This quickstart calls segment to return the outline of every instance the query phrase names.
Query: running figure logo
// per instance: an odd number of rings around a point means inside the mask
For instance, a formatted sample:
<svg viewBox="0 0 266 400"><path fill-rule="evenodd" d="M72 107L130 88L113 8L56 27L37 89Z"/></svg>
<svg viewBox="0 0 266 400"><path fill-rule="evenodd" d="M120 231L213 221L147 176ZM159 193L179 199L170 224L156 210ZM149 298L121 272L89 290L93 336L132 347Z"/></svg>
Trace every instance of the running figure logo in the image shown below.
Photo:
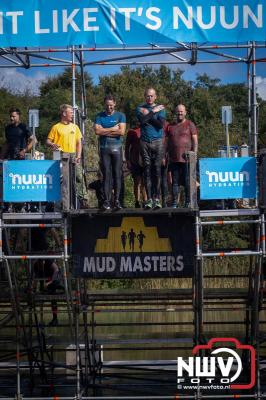
<svg viewBox="0 0 266 400"><path fill-rule="evenodd" d="M139 243L139 249L142 253L143 243L144 245L144 240L146 237L141 229L137 235L135 232L133 228L132 227L128 233L128 235L123 229L121 236L121 243L124 251L126 251L127 239L128 237L129 244L129 248L131 252L134 252L135 246L135 240L137 237L137 239Z"/></svg>
<svg viewBox="0 0 266 400"><path fill-rule="evenodd" d="M172 251L171 243L169 237L159 237L157 226L146 226L142 217L124 217L120 226L116 226L114 227L110 226L106 237L97 239L95 249L95 253L168 253Z"/></svg>
<svg viewBox="0 0 266 400"><path fill-rule="evenodd" d="M139 242L139 247L140 251L142 251L144 240L146 237L143 233L141 229L139 233L137 236L137 238Z"/></svg>
<svg viewBox="0 0 266 400"><path fill-rule="evenodd" d="M135 242L136 234L132 228L131 228L130 232L128 234L129 243L129 247L132 252L134 252L134 246Z"/></svg>
<svg viewBox="0 0 266 400"><path fill-rule="evenodd" d="M126 248L127 236L127 235L125 231L122 231L121 237L121 241L124 252Z"/></svg>

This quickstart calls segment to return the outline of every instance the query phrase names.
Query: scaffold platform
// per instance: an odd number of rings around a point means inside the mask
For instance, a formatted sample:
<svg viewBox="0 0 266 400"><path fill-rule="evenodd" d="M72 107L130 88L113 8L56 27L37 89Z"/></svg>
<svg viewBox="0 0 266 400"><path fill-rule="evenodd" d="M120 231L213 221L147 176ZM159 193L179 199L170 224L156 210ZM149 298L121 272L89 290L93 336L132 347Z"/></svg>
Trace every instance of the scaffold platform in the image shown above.
<svg viewBox="0 0 266 400"><path fill-rule="evenodd" d="M119 211L104 212L94 209L46 213L2 213L0 220L1 249L0 316L0 398L11 399L172 399L236 398L261 399L266 398L266 290L264 286L263 263L265 256L265 228L264 211L257 208L227 210L167 209L153 211L126 209ZM193 221L195 250L193 274L189 277L171 278L168 288L163 284L166 278L161 278L161 288L150 287L124 289L122 283L113 287L110 279L104 278L107 289L97 290L90 284L94 279L75 275L73 260L73 222L78 218L91 220L92 226L100 219L108 225L122 226L124 218L140 218L147 221L156 217L167 224L172 218ZM256 354L256 384L248 393L244 390L223 390L214 396L207 390L196 389L189 394L177 387L176 360L178 356L188 357L195 345L205 345L213 337L233 337L241 342L254 347ZM23 240L28 242L31 230L35 227L59 230L62 238L62 247L42 254L29 251L14 250L11 245L14 240L11 232L28 231ZM209 248L204 230L225 229L229 226L246 226L251 238L247 248ZM63 274L63 289L53 294L38 289L38 280L33 273L33 262L39 259L55 259L60 263ZM230 272L230 265L225 270L221 260L243 258L243 267ZM59 325L49 326L52 302L57 302ZM155 278L151 276L150 281L156 286ZM248 366L249 360L245 359L244 365Z"/></svg>

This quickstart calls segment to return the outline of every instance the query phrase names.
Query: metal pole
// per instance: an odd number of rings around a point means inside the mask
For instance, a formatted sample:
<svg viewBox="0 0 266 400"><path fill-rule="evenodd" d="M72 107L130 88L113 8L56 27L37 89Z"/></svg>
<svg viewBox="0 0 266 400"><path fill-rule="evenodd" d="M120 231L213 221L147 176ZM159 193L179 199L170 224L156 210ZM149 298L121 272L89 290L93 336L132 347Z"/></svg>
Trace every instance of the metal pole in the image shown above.
<svg viewBox="0 0 266 400"><path fill-rule="evenodd" d="M75 46L72 46L72 62L71 66L72 70L72 104L74 112L73 121L75 124L76 122L76 85L76 75L75 66L76 68L75 61Z"/></svg>
<svg viewBox="0 0 266 400"><path fill-rule="evenodd" d="M35 124L35 120L33 123L33 128L32 126L33 132L33 142L32 153L32 157L33 159L35 155L36 145L36 139ZM34 121L34 118L33 119Z"/></svg>
<svg viewBox="0 0 266 400"><path fill-rule="evenodd" d="M81 48L79 55L80 63L80 69L81 91L81 106L80 121L80 125L82 136L82 140L84 146L85 143L85 123L87 115L86 102L86 84L84 74L84 60L83 56L84 54L82 49L83 47L82 45ZM81 165L82 171L82 194L84 198L84 187L85 185L85 190L88 191L88 187L86 175L85 171L86 169L85 164L86 166L84 151L82 151L81 160L80 167Z"/></svg>
<svg viewBox="0 0 266 400"><path fill-rule="evenodd" d="M227 156L228 159L230 156L230 146L229 133L229 129L227 121L225 125L226 140Z"/></svg>
<svg viewBox="0 0 266 400"><path fill-rule="evenodd" d="M95 331L96 327L95 312L95 304L93 303L91 307L92 307L91 318L91 349L92 363L91 361L92 368L93 388L93 394L96 395L95 389L96 377L96 367L97 369L96 362L96 348Z"/></svg>
<svg viewBox="0 0 266 400"><path fill-rule="evenodd" d="M259 338L259 315L260 293L260 289L262 260L262 254L260 251L260 254L256 258L254 274L253 298L252 305L252 323L251 340L252 338L251 344L254 344ZM258 251L260 248L260 228L261 227L257 226L256 233L256 245Z"/></svg>
<svg viewBox="0 0 266 400"><path fill-rule="evenodd" d="M89 372L91 372L90 363L90 357L89 350L90 352L89 346L88 327L87 311L85 308L83 311L83 319L84 331L84 335L85 349L84 347L85 365L84 373L85 375L85 386L86 394L89 394L87 393L88 389L88 385L89 379L88 381Z"/></svg>
<svg viewBox="0 0 266 400"><path fill-rule="evenodd" d="M84 63L82 47L81 46L80 55L79 53L80 58L80 62L81 80L81 129L83 140L85 137L85 130L86 110L86 92L84 74Z"/></svg>
<svg viewBox="0 0 266 400"><path fill-rule="evenodd" d="M198 266L199 262L196 258L195 265L194 277L193 286L193 300L194 322L194 341L195 345L200 343L200 338L199 331L200 333L199 325L200 327L199 318L199 289Z"/></svg>
<svg viewBox="0 0 266 400"><path fill-rule="evenodd" d="M82 397L83 400L141 400L168 400L191 399L195 400L204 399L208 399L212 400L215 399L219 399L232 400L237 398L241 398L250 400L251 399L255 399L259 400L263 398L266 398L266 394L261 394L259 398L256 392L255 394L245 395L240 394L234 395L236 394L228 395L200 395L200 397L195 397L195 395L185 395L179 394L176 396L144 396L146 395L140 396L114 396L116 397L104 396ZM39 400L54 400L56 397L40 397ZM60 400L76 400L76 398L70 397L61 397L60 395ZM37 400L32 398L23 397L23 400ZM6 399L6 397L0 400L14 400L14 398L10 398Z"/></svg>
<svg viewBox="0 0 266 400"><path fill-rule="evenodd" d="M68 234L67 217L65 217L64 220L64 251L63 270L63 274L65 293L66 293L67 309L69 318L70 326L71 337L73 340L74 336L73 323L73 319L71 309L72 300L71 291L71 286L70 284L70 289L69 291L68 276L69 276L67 267L68 265L68 241L69 243Z"/></svg>
<svg viewBox="0 0 266 400"><path fill-rule="evenodd" d="M196 216L195 222L196 228L195 232L196 234L196 274L195 272L196 280L196 303L197 307L196 312L196 339L198 343L200 342L201 338L202 331L203 311L203 294L202 275L203 271L201 246L200 245L200 227L201 221L198 214Z"/></svg>
<svg viewBox="0 0 266 400"><path fill-rule="evenodd" d="M76 166L73 162L71 158L68 164L72 167L70 169L71 173L69 178L70 180L70 186L71 198L70 196L71 202L71 208L74 206L75 209L77 209L78 202L77 198L76 185ZM73 120L74 125L76 122L76 114L77 110L76 99L76 74L75 53L75 46L72 46L72 104L74 113ZM74 203L73 205L73 201L74 199Z"/></svg>
<svg viewBox="0 0 266 400"><path fill-rule="evenodd" d="M247 65L247 74L248 94L248 144L249 148L251 148L252 140L252 110L251 105L252 91L251 72L251 67L250 62L248 62ZM249 42L249 46L247 50L247 54L248 60L250 60L252 53L251 45Z"/></svg>
<svg viewBox="0 0 266 400"><path fill-rule="evenodd" d="M265 256L266 249L265 248L265 239L266 241L265 234L265 216L263 212L261 215L261 243L262 255Z"/></svg>
<svg viewBox="0 0 266 400"><path fill-rule="evenodd" d="M255 42L252 42L252 118L253 122L254 148L254 157L257 157L257 142L258 138L257 125L257 109L258 103L257 105L256 88L256 57Z"/></svg>
<svg viewBox="0 0 266 400"><path fill-rule="evenodd" d="M218 225L227 225L244 224L259 224L261 223L261 219L256 219L258 220L224 220L206 221L201 221L201 225L203 226Z"/></svg>
<svg viewBox="0 0 266 400"><path fill-rule="evenodd" d="M240 250L237 249L229 252L218 252L202 253L202 257L216 257L235 256L242 256L253 255L257 255L257 256L261 254L261 252L259 249L258 251Z"/></svg>
<svg viewBox="0 0 266 400"><path fill-rule="evenodd" d="M76 352L76 399L79 400L81 399L81 384L80 380L81 376L80 359L79 335L79 314L80 310L79 297L79 292L80 288L79 285L79 281L78 279L77 284L76 302L75 311L75 332Z"/></svg>
<svg viewBox="0 0 266 400"><path fill-rule="evenodd" d="M17 389L16 400L20 400L22 399L21 394L21 389L20 364L20 326L18 325L16 325L16 363L17 381Z"/></svg>

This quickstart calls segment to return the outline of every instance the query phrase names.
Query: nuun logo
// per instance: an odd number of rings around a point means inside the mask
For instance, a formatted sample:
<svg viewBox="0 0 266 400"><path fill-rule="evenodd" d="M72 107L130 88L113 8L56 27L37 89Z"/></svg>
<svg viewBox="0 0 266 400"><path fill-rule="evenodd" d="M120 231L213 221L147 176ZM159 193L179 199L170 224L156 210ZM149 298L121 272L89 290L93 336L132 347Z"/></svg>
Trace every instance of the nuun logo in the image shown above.
<svg viewBox="0 0 266 400"><path fill-rule="evenodd" d="M241 171L243 172L235 171L236 172L230 171L217 171L219 172L211 171L206 171L206 176L207 174L208 178L209 187L222 187L245 186L249 186L250 179L250 175L248 171Z"/></svg>
<svg viewBox="0 0 266 400"><path fill-rule="evenodd" d="M12 185L52 185L53 183L53 179L52 175L48 174L16 174L10 173L9 176L12 180Z"/></svg>

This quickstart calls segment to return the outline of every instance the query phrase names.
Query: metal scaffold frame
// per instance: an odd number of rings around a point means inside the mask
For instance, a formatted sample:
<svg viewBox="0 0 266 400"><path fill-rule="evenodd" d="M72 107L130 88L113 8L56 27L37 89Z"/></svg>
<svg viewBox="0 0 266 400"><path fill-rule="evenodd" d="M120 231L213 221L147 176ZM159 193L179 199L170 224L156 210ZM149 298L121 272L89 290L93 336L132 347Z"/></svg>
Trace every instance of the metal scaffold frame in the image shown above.
<svg viewBox="0 0 266 400"><path fill-rule="evenodd" d="M10 301L13 309L14 325L7 320L6 323L15 334L16 352L16 362L12 364L15 354L7 352L6 359L10 361L9 369L12 373L6 379L16 383L16 399L54 399L54 396L35 394L36 387L40 385L49 392L51 384L60 391L65 384L72 387L73 397L59 395L60 399L103 399L107 398L126 399L173 398L169 396L150 396L148 392L154 390L156 380L161 387L172 388L174 380L173 361L161 361L154 370L154 361L116 361L114 353L149 351L156 355L160 349L176 353L191 351L193 345L206 343L211 334L210 327L214 327L218 334L233 325L238 326L242 333L240 339L256 347L257 359L256 387L248 395L241 393L237 394L237 398L266 398L264 381L260 380L262 360L265 360L266 322L262 317L265 313L265 299L263 295L262 262L265 252L265 224L264 215L259 209L213 211L212 210L192 211L195 216L196 236L195 273L190 288L148 291L130 291L130 290L94 292L87 289L86 281L69 277L69 225L71 217L59 213L3 214L0 223L0 232L2 239L8 230L25 228L30 229L39 226L34 220L52 220L45 227L64 229L64 252L56 255L46 254L9 255L0 250L1 259L5 269L10 292ZM65 293L58 295L47 295L29 290L25 293L18 287L16 260L49 259L51 256L63 261ZM206 275L204 271L206 260L224 257L251 257L248 276L232 274L232 278L246 278L248 282L246 289L228 288L206 288L205 283L212 275ZM255 236L255 248L247 249L226 249L214 251L204 251L203 228L223 227L230 225L244 224L250 227ZM68 320L61 325L64 329L69 328L70 334L66 340L64 349L60 348L52 334L46 332L45 323L47 311L46 304L55 298L60 304L60 308L68 314ZM148 331L158 327L170 327L180 333L175 339L162 334L156 339L142 339L135 336L129 340L103 338L100 332L104 329L114 330L140 326L145 327ZM137 310L150 316L151 321L117 322L104 318L121 313L129 315ZM211 396L199 390L192 395L174 391L179 399L230 398L229 394L216 394ZM157 322L152 319L152 315L162 312L178 316L176 321L168 321L163 318ZM54 357L61 351L72 353L72 362L57 361ZM230 314L225 321L209 318L211 311ZM109 396L109 391L123 391L123 381L133 396L121 395ZM140 391L135 389L139 378L143 384L148 395L142 395ZM25 389L25 375L29 377L31 394L22 395ZM101 352L114 354L113 362L103 361ZM6 308L8 301L6 296L0 296L1 304ZM33 286L31 275L27 274L28 289ZM171 374L169 379L158 378L162 373ZM1 361L0 366L3 372L8 366ZM178 320L182 314L188 317L183 320ZM238 314L244 317L239 320L234 316ZM219 276L222 280L226 276L221 272ZM106 390L108 395L98 395ZM48 336L52 337L48 345ZM6 327L1 324L2 331Z"/></svg>
<svg viewBox="0 0 266 400"><path fill-rule="evenodd" d="M0 321L0 336L7 325L14 333L16 350L8 351L2 360L10 361L9 365L2 365L1 371L9 371L1 388L8 391L8 385L16 386L16 393L1 398L32 399L116 399L215 399L244 398L264 399L266 395L259 368L265 334L261 317L265 310L265 300L263 295L262 262L265 255L265 223L263 211L256 208L248 210L224 210L219 212L194 210L196 231L195 274L188 289L157 290L153 291L118 291L96 293L88 290L85 281L71 277L69 269L71 215L58 213L2 214L0 218L0 256L10 292L10 300L0 295L0 299L4 316ZM176 326L184 333L171 342L166 336L154 341L150 339L148 349L155 352L162 348L171 352L191 349L193 345L204 343L208 335L208 326L230 327L237 322L232 319L225 322L209 320L205 317L212 310L230 313L233 304L234 311L245 313L245 318L238 323L244 328L246 341L255 346L257 353L257 375L256 386L252 393L222 394L206 394L199 390L191 394L177 393L169 395L157 395L156 388L169 386L169 382L159 379L164 370L162 365L153 376L149 376L153 363L131 365L119 362L111 364L102 360L101 355L102 345L104 352L121 350L137 352L147 349L147 343L136 338L124 343L106 340L104 344L98 338L98 330L105 327L113 328L125 326L129 329L133 326L142 326L141 322L121 323L98 321L98 316L124 312L130 315L137 309L150 315L161 311L178 315L187 314L191 320L170 322L163 320L142 323L144 327L163 326ZM80 67L82 84L81 93L81 130L85 137L86 100L84 73L86 68L101 67L108 65L172 65L221 63L245 64L247 68L249 122L248 141L256 157L258 132L256 88L256 63L266 62L266 58L257 58L256 51L265 48L265 44L253 43L234 45L210 45L193 43L189 44L177 42L176 46L162 47L155 44L139 47L88 48L84 47L23 49L5 48L0 49L0 68L21 68L58 67L68 66L72 68L72 104L77 111L76 68ZM60 254L24 255L12 254L8 248L3 252L3 241L7 231L25 228L30 230L35 227L33 220L51 220L51 224L46 224L46 228L55 227L63 230L64 242L63 250ZM248 290L223 290L204 288L208 277L204 272L206 260L239 256L251 257L248 278ZM202 232L205 227L225 226L229 224L246 224L256 229L256 246L252 249L217 249L208 252L204 250ZM32 290L31 260L51 258L61 260L63 266L64 288L64 295L42 295ZM48 304L52 300L57 300L69 319L62 325L69 333L68 343L74 346L74 362L70 364L54 360L55 353L69 352L59 346L54 335L46 332L45 321ZM124 380L132 392L136 384L136 374L144 373L149 388L155 387L155 395L143 394L137 391L135 395L100 395L106 388L112 391L115 386L122 394L126 384L113 383L107 380L116 378ZM18 285L16 263L18 259L29 264L26 274L29 285L27 293L22 293ZM113 53L118 51L124 54L90 60L91 54L106 52ZM57 395L53 388L61 389L67 386L72 388L73 396ZM172 56L173 60L163 60L164 55ZM40 388L50 394L35 393ZM172 371L170 375L172 385L174 375Z"/></svg>
<svg viewBox="0 0 266 400"><path fill-rule="evenodd" d="M257 139L258 135L257 112L258 105L256 94L256 63L266 63L266 57L257 57L256 52L261 49L265 49L265 43L253 42L234 44L224 44L188 43L177 42L175 46L161 46L155 43L150 43L146 46L86 47L82 45L57 48L0 48L0 68L21 68L25 69L36 68L66 67L68 66L72 68L72 99L74 110L78 109L76 102L76 70L79 66L81 75L81 125L82 133L85 134L86 104L85 82L84 75L85 69L96 67L97 68L118 65L116 66L128 65L134 67L141 65L176 65L223 64L243 64L247 66L248 106L248 143L251 147L255 157L257 154ZM90 59L102 52L106 52L108 56L101 58ZM115 52L123 53L118 56L111 56ZM165 55L172 57L172 62L168 57L164 59ZM210 55L208 60L205 55ZM58 53L58 57L53 55Z"/></svg>

